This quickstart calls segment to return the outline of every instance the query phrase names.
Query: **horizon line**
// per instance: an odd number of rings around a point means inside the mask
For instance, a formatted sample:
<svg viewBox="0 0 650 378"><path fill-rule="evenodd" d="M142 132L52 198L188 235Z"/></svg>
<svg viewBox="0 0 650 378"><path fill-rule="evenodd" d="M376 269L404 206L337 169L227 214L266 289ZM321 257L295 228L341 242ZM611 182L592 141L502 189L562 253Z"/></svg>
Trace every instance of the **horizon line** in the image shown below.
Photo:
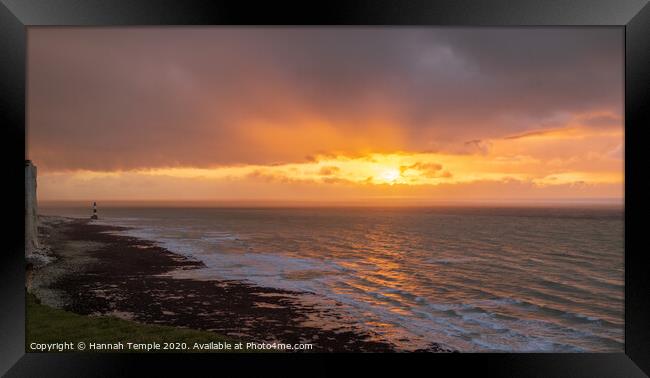
<svg viewBox="0 0 650 378"><path fill-rule="evenodd" d="M166 207L177 207L187 205L210 207L338 207L343 206L376 207L419 207L452 206L541 206L549 205L564 206L625 206L625 198L572 198L550 199L514 199L510 200L494 199L448 200L417 199L378 198L359 200L342 200L338 201L328 200L253 200L249 199L233 200L176 200L172 199L150 200L133 199L125 200L94 199L56 200L38 200L39 207L58 207L62 205L81 205L88 203L98 202L105 207L128 206L150 206L154 205Z"/></svg>

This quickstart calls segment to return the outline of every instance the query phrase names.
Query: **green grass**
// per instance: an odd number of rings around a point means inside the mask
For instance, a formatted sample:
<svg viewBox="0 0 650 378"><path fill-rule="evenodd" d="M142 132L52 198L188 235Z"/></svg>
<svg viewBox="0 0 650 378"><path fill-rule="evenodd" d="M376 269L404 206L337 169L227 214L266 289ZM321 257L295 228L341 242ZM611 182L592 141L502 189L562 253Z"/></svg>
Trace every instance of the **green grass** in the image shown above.
<svg viewBox="0 0 650 378"><path fill-rule="evenodd" d="M87 346L92 343L113 343L122 342L125 346L124 352L142 352L134 350L129 350L125 347L127 342L138 343L159 343L162 348L164 343L187 343L188 350L156 350L156 352L207 352L204 350L193 350L194 343L228 343L232 345L232 351L238 352L247 350L234 350L237 341L211 332L156 325L148 325L108 316L88 316L80 315L43 305L33 294L27 294L26 303L26 352L39 352L30 348L31 343L55 343L72 342L75 346L75 352L79 342L84 342ZM86 346L85 352L98 352L98 350L91 350ZM209 352L224 352L224 350L206 350Z"/></svg>

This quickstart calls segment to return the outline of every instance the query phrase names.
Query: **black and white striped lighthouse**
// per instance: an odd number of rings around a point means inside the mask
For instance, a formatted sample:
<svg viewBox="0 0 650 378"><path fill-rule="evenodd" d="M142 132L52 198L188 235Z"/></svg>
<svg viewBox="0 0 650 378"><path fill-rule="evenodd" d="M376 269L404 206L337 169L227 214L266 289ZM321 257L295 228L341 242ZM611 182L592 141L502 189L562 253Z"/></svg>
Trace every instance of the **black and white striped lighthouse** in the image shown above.
<svg viewBox="0 0 650 378"><path fill-rule="evenodd" d="M93 202L93 213L91 217L91 219L96 220L98 219L97 211L96 202Z"/></svg>

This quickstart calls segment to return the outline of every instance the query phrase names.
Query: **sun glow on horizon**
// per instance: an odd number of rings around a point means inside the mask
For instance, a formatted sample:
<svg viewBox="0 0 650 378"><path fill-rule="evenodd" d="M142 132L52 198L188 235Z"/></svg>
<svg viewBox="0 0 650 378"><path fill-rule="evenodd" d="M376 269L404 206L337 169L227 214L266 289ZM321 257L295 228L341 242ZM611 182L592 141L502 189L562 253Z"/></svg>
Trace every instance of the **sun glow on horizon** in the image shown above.
<svg viewBox="0 0 650 378"><path fill-rule="evenodd" d="M379 176L377 177L379 181L384 181L390 184L394 184L400 177L400 171L397 169L393 168L389 168L381 172Z"/></svg>
<svg viewBox="0 0 650 378"><path fill-rule="evenodd" d="M120 170L98 170L40 171L41 198L47 200L152 198L170 200L230 200L241 197L264 201L300 199L324 201L366 198L402 198L434 200L485 198L539 198L543 196L551 198L623 198L623 129L577 127L572 125L563 129L550 129L479 141L456 151L421 152L404 150L389 152L367 149L355 152L333 151L310 155L306 158L282 163L253 164L249 163L197 167L185 166L141 168Z"/></svg>
<svg viewBox="0 0 650 378"><path fill-rule="evenodd" d="M560 157L550 160L534 154L523 155L518 148L526 143L534 153L538 138L522 138L515 141L492 141L490 152L482 154L422 153L405 152L376 153L354 156L327 154L314 156L307 161L281 164L265 165L252 164L209 167L177 167L106 171L93 171L89 170L42 172L39 185L42 189L42 199L53 200L86 198L107 199L147 198L162 199L227 199L236 196L264 200L303 198L317 200L393 196L417 199L473 198L479 196L502 196L508 198L518 195L536 197L543 193L554 198L588 196L595 197L622 197L624 176L621 157L608 145L603 146L601 155L594 154L591 146L582 153L584 157ZM539 141L549 147L552 141Z"/></svg>

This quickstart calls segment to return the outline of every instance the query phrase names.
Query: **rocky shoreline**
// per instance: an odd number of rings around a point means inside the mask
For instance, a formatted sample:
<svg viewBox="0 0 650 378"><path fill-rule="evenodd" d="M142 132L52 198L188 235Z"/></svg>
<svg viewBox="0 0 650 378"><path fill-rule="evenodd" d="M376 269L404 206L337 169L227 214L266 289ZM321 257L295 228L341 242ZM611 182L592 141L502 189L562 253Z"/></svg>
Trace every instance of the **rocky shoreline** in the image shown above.
<svg viewBox="0 0 650 378"><path fill-rule="evenodd" d="M244 282L221 280L197 280L171 277L168 273L180 269L199 269L203 264L170 252L150 241L110 233L123 228L94 224L86 220L54 217L44 217L39 232L41 239L49 248L50 256L55 262L34 269L30 290L45 304L84 315L111 315L143 323L165 325L210 331L245 341L272 343L277 342L290 344L311 343L315 352L396 352L394 346L378 337L356 327L337 311L335 303L330 309L316 306L299 299L312 294L255 286ZM446 351L435 344L425 351L434 352Z"/></svg>

